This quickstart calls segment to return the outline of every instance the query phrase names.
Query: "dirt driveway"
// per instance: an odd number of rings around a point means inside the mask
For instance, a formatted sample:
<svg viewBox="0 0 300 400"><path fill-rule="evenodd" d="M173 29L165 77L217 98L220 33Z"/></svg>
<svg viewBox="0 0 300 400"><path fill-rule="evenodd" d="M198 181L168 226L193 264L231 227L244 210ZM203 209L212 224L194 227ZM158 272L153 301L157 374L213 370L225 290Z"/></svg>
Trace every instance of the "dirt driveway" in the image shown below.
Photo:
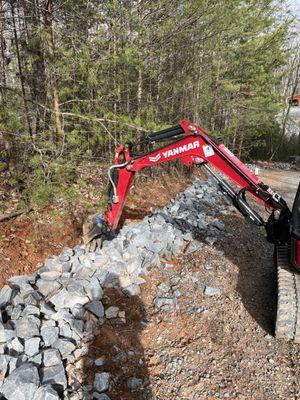
<svg viewBox="0 0 300 400"><path fill-rule="evenodd" d="M296 191L300 182L300 172L296 171L290 171L268 170L263 170L259 175L260 178L273 189L277 191L287 202L290 207L292 206Z"/></svg>

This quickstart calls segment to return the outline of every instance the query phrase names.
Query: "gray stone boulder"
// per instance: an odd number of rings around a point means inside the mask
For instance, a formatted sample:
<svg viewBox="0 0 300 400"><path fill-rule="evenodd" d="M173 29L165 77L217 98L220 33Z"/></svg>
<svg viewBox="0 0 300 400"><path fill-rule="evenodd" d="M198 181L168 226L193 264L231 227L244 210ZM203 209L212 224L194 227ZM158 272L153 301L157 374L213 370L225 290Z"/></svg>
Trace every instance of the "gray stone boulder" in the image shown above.
<svg viewBox="0 0 300 400"><path fill-rule="evenodd" d="M67 382L65 370L63 364L60 364L56 365L42 368L41 372L42 382L43 385L50 384L50 385L54 385L55 389L60 393L65 389L67 388Z"/></svg>
<svg viewBox="0 0 300 400"><path fill-rule="evenodd" d="M60 398L56 390L50 385L46 385L41 387L36 391L32 400L59 400Z"/></svg>
<svg viewBox="0 0 300 400"><path fill-rule="evenodd" d="M8 285L4 285L0 291L0 307L2 307L6 305L6 304L10 302L13 294L13 292L12 288Z"/></svg>
<svg viewBox="0 0 300 400"><path fill-rule="evenodd" d="M94 385L94 389L99 393L101 393L107 391L109 387L110 374L106 372L101 372L103 373L97 373L95 374Z"/></svg>
<svg viewBox="0 0 300 400"><path fill-rule="evenodd" d="M15 324L16 326L16 332L18 337L22 338L27 339L31 338L35 336L39 336L40 332L39 333L40 321L36 316L30 315L29 316L25 316L17 320Z"/></svg>
<svg viewBox="0 0 300 400"><path fill-rule="evenodd" d="M34 365L29 363L25 363L19 367L14 370L6 379L1 387L0 392L4 395L7 400L33 400L34 396L40 385L40 381L39 374L37 369Z"/></svg>

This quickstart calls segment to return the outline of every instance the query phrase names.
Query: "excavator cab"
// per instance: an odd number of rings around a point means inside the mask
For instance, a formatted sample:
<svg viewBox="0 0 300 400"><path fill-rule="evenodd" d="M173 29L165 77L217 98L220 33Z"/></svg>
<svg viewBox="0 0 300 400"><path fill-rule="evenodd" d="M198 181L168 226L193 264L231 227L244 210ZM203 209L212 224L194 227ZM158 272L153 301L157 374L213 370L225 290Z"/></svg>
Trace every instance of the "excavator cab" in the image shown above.
<svg viewBox="0 0 300 400"><path fill-rule="evenodd" d="M292 107L300 107L300 94L296 94L292 96L289 96L287 99L287 104L288 104Z"/></svg>

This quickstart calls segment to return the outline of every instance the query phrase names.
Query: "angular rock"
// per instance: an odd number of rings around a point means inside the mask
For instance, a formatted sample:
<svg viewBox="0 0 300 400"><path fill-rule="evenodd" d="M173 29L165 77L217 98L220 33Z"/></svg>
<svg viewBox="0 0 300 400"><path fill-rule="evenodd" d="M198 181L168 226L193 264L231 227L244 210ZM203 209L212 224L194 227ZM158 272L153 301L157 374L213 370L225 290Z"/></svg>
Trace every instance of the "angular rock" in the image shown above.
<svg viewBox="0 0 300 400"><path fill-rule="evenodd" d="M68 247L64 247L62 250L61 254L68 255L66 256L72 257L74 254L75 250L72 249Z"/></svg>
<svg viewBox="0 0 300 400"><path fill-rule="evenodd" d="M108 261L108 257L104 254L99 254L101 255L97 255L95 259L94 263L97 268L100 268L104 266Z"/></svg>
<svg viewBox="0 0 300 400"><path fill-rule="evenodd" d="M59 322L59 332L60 336L71 339L73 335L73 333L71 329L70 324L66 322Z"/></svg>
<svg viewBox="0 0 300 400"><path fill-rule="evenodd" d="M103 291L99 281L94 275L87 284L88 285L84 285L85 290L90 300L98 300L102 299L103 295Z"/></svg>
<svg viewBox="0 0 300 400"><path fill-rule="evenodd" d="M98 358L94 361L94 364L97 366L103 366L105 362L105 357L103 356Z"/></svg>
<svg viewBox="0 0 300 400"><path fill-rule="evenodd" d="M58 339L52 346L53 348L58 349L62 357L63 358L64 358L73 352L75 349L76 348L74 344L68 340L64 339Z"/></svg>
<svg viewBox="0 0 300 400"><path fill-rule="evenodd" d="M40 320L36 317L32 315L28 315L30 316L22 317L16 321L16 332L18 337L26 339L36 336L40 336L39 335Z"/></svg>
<svg viewBox="0 0 300 400"><path fill-rule="evenodd" d="M119 285L121 288L125 288L131 285L132 283L132 281L130 277L128 276L121 276L119 279Z"/></svg>
<svg viewBox="0 0 300 400"><path fill-rule="evenodd" d="M105 314L106 318L110 319L115 318L117 318L118 317L119 309L118 307L111 306L105 310Z"/></svg>
<svg viewBox="0 0 300 400"><path fill-rule="evenodd" d="M80 277L85 278L91 278L94 274L96 270L96 268L91 261L86 259L87 260L84 260L82 267L77 273Z"/></svg>
<svg viewBox="0 0 300 400"><path fill-rule="evenodd" d="M25 400L32 400L40 384L40 380L38 371L36 367L30 363L26 363L17 368L8 376L0 389L0 392L9 400L18 400L16 399Z"/></svg>
<svg viewBox="0 0 300 400"><path fill-rule="evenodd" d="M69 256L66 254L61 254L59 257L60 264L61 263L68 262L70 260L70 256Z"/></svg>
<svg viewBox="0 0 300 400"><path fill-rule="evenodd" d="M10 343L10 348L19 353L23 352L24 351L24 347L20 340L17 337L13 339Z"/></svg>
<svg viewBox="0 0 300 400"><path fill-rule="evenodd" d="M55 321L65 321L70 323L72 322L74 318L70 312L68 310L64 309L60 309L60 310L52 315L52 319Z"/></svg>
<svg viewBox="0 0 300 400"><path fill-rule="evenodd" d="M50 385L46 385L39 388L34 395L33 400L59 400L60 398L58 394L54 388Z"/></svg>
<svg viewBox="0 0 300 400"><path fill-rule="evenodd" d="M54 281L58 279L61 275L61 272L53 270L49 271L46 271L41 273L40 276L42 280Z"/></svg>
<svg viewBox="0 0 300 400"><path fill-rule="evenodd" d="M14 306L11 314L11 319L14 320L18 320L21 315L23 310L23 306L21 304L17 304L19 305Z"/></svg>
<svg viewBox="0 0 300 400"><path fill-rule="evenodd" d="M7 355L2 355L1 353L0 358L0 381L1 383L4 379L7 372L10 361L11 360L11 356ZM0 390L1 392L1 388Z"/></svg>
<svg viewBox="0 0 300 400"><path fill-rule="evenodd" d="M95 315L95 316L99 318L103 318L104 316L104 308L102 302L97 300L94 300L86 305L85 308Z"/></svg>
<svg viewBox="0 0 300 400"><path fill-rule="evenodd" d="M142 385L142 379L139 379L135 377L130 377L127 381L127 387L131 390L135 390Z"/></svg>
<svg viewBox="0 0 300 400"><path fill-rule="evenodd" d="M36 290L32 290L31 292L24 295L22 301L20 301L26 305L38 305L42 298L41 294L37 291Z"/></svg>
<svg viewBox="0 0 300 400"><path fill-rule="evenodd" d="M34 356L30 358L29 359L28 361L38 366L39 368L42 364L42 355L43 354L39 353Z"/></svg>
<svg viewBox="0 0 300 400"><path fill-rule="evenodd" d="M11 372L14 371L16 369L18 361L18 358L16 357L11 357L9 363L9 373L13 373Z"/></svg>
<svg viewBox="0 0 300 400"><path fill-rule="evenodd" d="M76 318L83 319L84 315L84 309L81 304L75 304L71 311L73 316Z"/></svg>
<svg viewBox="0 0 300 400"><path fill-rule="evenodd" d="M51 294L56 292L60 287L61 286L59 282L55 280L52 280L38 279L36 283L37 286L40 293L45 297Z"/></svg>
<svg viewBox="0 0 300 400"><path fill-rule="evenodd" d="M204 295L207 296L217 296L221 294L220 289L209 286L206 286L204 291Z"/></svg>
<svg viewBox="0 0 300 400"><path fill-rule="evenodd" d="M11 299L13 292L12 288L8 285L4 285L0 291L0 307L2 307L4 306L11 301Z"/></svg>
<svg viewBox="0 0 300 400"><path fill-rule="evenodd" d="M31 315L39 316L40 314L40 309L36 306L31 305L27 305L23 311L22 314L22 316Z"/></svg>
<svg viewBox="0 0 300 400"><path fill-rule="evenodd" d="M203 249L204 245L203 242L201 242L197 240L193 240L187 247L185 250L186 255L187 254L191 254L192 253L200 250Z"/></svg>
<svg viewBox="0 0 300 400"><path fill-rule="evenodd" d="M60 353L57 349L48 349L43 351L43 363L45 367L49 367L61 364L62 362L61 358Z"/></svg>
<svg viewBox="0 0 300 400"><path fill-rule="evenodd" d="M134 260L126 264L126 267L128 274L132 275L140 271L141 264L139 260Z"/></svg>
<svg viewBox="0 0 300 400"><path fill-rule="evenodd" d="M73 287L68 287L68 289L63 289L55 295L53 296L49 299L54 305L56 309L64 308L68 308L72 309L75 304L81 304L83 305L89 302L89 299L80 288L72 286Z"/></svg>
<svg viewBox="0 0 300 400"><path fill-rule="evenodd" d="M46 270L48 270L53 271L51 270L56 270L59 264L59 258L56 256L54 256L50 258L46 260L45 259L44 266Z"/></svg>
<svg viewBox="0 0 300 400"><path fill-rule="evenodd" d="M157 287L158 290L162 293L168 293L170 289L170 287L164 283L160 283Z"/></svg>
<svg viewBox="0 0 300 400"><path fill-rule="evenodd" d="M160 310L170 310L174 305L174 300L171 298L163 298L157 297L159 298L156 298L154 303L156 308Z"/></svg>
<svg viewBox="0 0 300 400"><path fill-rule="evenodd" d="M16 331L7 326L0 322L0 343L5 343L17 336Z"/></svg>
<svg viewBox="0 0 300 400"><path fill-rule="evenodd" d="M30 357L31 357L38 353L39 351L40 339L39 337L36 337L32 338L25 340L25 354Z"/></svg>
<svg viewBox="0 0 300 400"><path fill-rule="evenodd" d="M139 286L140 285L133 284L131 285L126 287L122 289L123 293L127 295L128 297L137 296L140 294L141 290Z"/></svg>
<svg viewBox="0 0 300 400"><path fill-rule="evenodd" d="M9 278L9 281L13 283L13 284L18 286L22 286L27 283L32 283L35 281L36 273L34 273L30 275L17 275L13 277Z"/></svg>
<svg viewBox="0 0 300 400"><path fill-rule="evenodd" d="M71 271L71 262L69 261L65 262L63 262L61 266L62 273L62 277L65 273L67 273Z"/></svg>
<svg viewBox="0 0 300 400"><path fill-rule="evenodd" d="M101 393L104 392L109 389L109 384L110 374L106 372L101 372L103 373L96 373L95 375L94 384L94 388L97 392Z"/></svg>
<svg viewBox="0 0 300 400"><path fill-rule="evenodd" d="M45 315L46 318L48 318L52 316L55 312L55 311L52 305L49 304L44 302L41 302L40 305L40 309L41 313Z"/></svg>
<svg viewBox="0 0 300 400"><path fill-rule="evenodd" d="M225 227L224 223L216 219L217 220L215 220L212 222L212 226L216 227L218 230L222 231L226 228Z"/></svg>
<svg viewBox="0 0 300 400"><path fill-rule="evenodd" d="M44 324L41 328L41 335L44 342L45 346L50 346L54 344L58 339L59 333L59 328L55 326L44 326Z"/></svg>
<svg viewBox="0 0 300 400"><path fill-rule="evenodd" d="M74 356L76 360L77 360L84 356L88 354L89 350L89 346L86 344L83 345L79 348L74 351Z"/></svg>
<svg viewBox="0 0 300 400"><path fill-rule="evenodd" d="M218 240L214 237L212 236L208 236L205 238L205 242L211 246Z"/></svg>
<svg viewBox="0 0 300 400"><path fill-rule="evenodd" d="M105 285L107 281L110 274L109 271L103 268L102 268L95 273L94 277L96 277L101 285Z"/></svg>
<svg viewBox="0 0 300 400"><path fill-rule="evenodd" d="M93 396L92 398L96 400L110 400L110 397L108 396L104 393L99 393L95 392L94 391Z"/></svg>
<svg viewBox="0 0 300 400"><path fill-rule="evenodd" d="M79 256L85 254L85 250L83 246L82 246L76 245L78 246L75 246L73 250L74 250L75 254Z"/></svg>
<svg viewBox="0 0 300 400"><path fill-rule="evenodd" d="M55 387L58 391L60 393L65 389L67 388L67 381L65 371L63 364L58 364L58 365L47 367L42 368L41 372L42 380L43 385L50 384L55 385Z"/></svg>

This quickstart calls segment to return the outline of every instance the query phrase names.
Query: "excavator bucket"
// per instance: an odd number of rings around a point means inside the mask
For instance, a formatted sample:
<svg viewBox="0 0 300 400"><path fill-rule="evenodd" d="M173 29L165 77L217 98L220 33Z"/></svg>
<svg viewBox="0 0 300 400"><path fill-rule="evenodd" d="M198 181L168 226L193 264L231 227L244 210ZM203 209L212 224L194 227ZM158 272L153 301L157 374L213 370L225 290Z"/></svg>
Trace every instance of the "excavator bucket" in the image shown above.
<svg viewBox="0 0 300 400"><path fill-rule="evenodd" d="M90 221L89 222L88 220L84 222L83 227L83 240L86 251L94 251L102 246L102 240L103 230L101 225L96 223L94 220Z"/></svg>

